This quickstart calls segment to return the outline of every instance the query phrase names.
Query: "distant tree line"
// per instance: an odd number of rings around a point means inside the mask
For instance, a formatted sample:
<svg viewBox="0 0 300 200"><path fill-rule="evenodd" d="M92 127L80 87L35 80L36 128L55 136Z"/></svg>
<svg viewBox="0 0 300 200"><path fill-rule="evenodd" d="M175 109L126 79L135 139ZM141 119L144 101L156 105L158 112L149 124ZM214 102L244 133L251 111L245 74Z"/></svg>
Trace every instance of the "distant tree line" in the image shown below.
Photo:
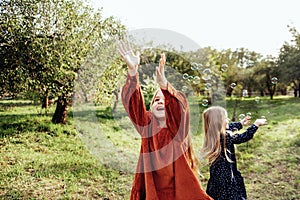
<svg viewBox="0 0 300 200"><path fill-rule="evenodd" d="M115 40L124 37L127 28L113 17L104 18L101 9L95 10L87 2L79 0L0 0L0 96L16 98L20 97L30 99L44 103L46 108L50 98L56 98L56 109L52 119L53 123L66 123L68 109L74 98L87 102L92 101L98 104L112 106L114 111L120 92L120 86L126 74L126 68L119 58L115 49ZM244 89L250 97L256 92L262 96L267 94L272 99L276 92L283 95L292 89L295 97L300 97L300 35L294 27L288 27L293 39L282 46L278 57L269 56L265 57L258 53L242 48L234 50L230 49L219 51L210 47L206 47L190 52L182 52L172 49L166 52L167 56L167 65L181 74L180 80L174 74L175 84L179 89L183 89L186 80L190 83L199 96L210 95L212 100L217 99L221 86L227 96L235 95L241 96ZM164 47L157 47L144 50L142 52L141 66L144 66L158 62L160 52ZM140 78L145 94L150 94L155 86L154 81L150 88L144 83L151 81L152 74L141 67L144 73ZM173 76L171 71L168 76ZM274 76L277 80L275 83Z"/></svg>

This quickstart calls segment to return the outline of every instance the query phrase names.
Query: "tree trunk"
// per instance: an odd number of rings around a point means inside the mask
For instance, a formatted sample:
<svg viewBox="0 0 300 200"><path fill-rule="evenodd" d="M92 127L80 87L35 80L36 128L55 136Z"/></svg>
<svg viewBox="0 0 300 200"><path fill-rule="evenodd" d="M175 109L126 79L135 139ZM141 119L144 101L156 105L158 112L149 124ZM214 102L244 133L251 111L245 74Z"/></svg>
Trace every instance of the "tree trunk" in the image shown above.
<svg viewBox="0 0 300 200"><path fill-rule="evenodd" d="M300 83L299 81L298 90L298 95L300 99Z"/></svg>
<svg viewBox="0 0 300 200"><path fill-rule="evenodd" d="M57 101L56 109L54 114L52 118L52 122L55 124L66 124L67 117L68 111L68 103L67 99L63 97L59 97Z"/></svg>
<svg viewBox="0 0 300 200"><path fill-rule="evenodd" d="M45 96L43 96L42 100L41 113L39 114L42 114L43 110L44 109L45 109L45 113L47 116L49 105L49 98L48 94L45 94Z"/></svg>
<svg viewBox="0 0 300 200"><path fill-rule="evenodd" d="M43 97L42 104L42 108L45 108L47 110L49 107L49 99L48 95L46 95Z"/></svg>
<svg viewBox="0 0 300 200"><path fill-rule="evenodd" d="M283 95L287 95L287 88L285 86L284 88L280 90L282 96Z"/></svg>
<svg viewBox="0 0 300 200"><path fill-rule="evenodd" d="M272 100L276 90L276 84L274 84L272 88L271 86L270 97L271 101Z"/></svg>
<svg viewBox="0 0 300 200"><path fill-rule="evenodd" d="M233 110L233 112L231 120L235 122L237 118L236 110L239 102L238 98L235 99L235 104Z"/></svg>
<svg viewBox="0 0 300 200"><path fill-rule="evenodd" d="M247 88L249 98L250 97L252 96L252 89L251 88Z"/></svg>
<svg viewBox="0 0 300 200"><path fill-rule="evenodd" d="M113 94L114 94L116 99L115 99L112 111L112 113L115 113L117 108L117 106L119 99L119 90L115 90L114 92L113 90Z"/></svg>
<svg viewBox="0 0 300 200"><path fill-rule="evenodd" d="M261 88L260 92L260 96L264 96L264 92Z"/></svg>

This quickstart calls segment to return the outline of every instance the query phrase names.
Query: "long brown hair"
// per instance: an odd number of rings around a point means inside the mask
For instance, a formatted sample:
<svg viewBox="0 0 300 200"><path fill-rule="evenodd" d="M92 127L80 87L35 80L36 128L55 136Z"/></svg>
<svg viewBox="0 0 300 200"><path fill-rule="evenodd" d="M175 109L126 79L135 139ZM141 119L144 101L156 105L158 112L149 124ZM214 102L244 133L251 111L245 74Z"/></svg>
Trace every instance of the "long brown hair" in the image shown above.
<svg viewBox="0 0 300 200"><path fill-rule="evenodd" d="M225 143L226 141L225 134L226 128L226 124L227 112L223 107L217 106L212 106L204 111L202 116L203 122L204 137L204 141L202 150L202 154L204 158L208 158L208 160L210 165L220 156L222 149L221 141L221 137L223 137L223 142L224 142L223 146L226 158L230 163L231 161L227 155L227 151Z"/></svg>
<svg viewBox="0 0 300 200"><path fill-rule="evenodd" d="M198 177L200 176L199 168L200 164L200 163L195 154L193 149L192 140L190 132L189 132L186 137L186 146L188 147L185 153L186 158L187 156L188 163L192 170L194 174ZM156 95L160 89L159 87L155 92L152 98L150 106L150 111L151 109L151 107L154 102Z"/></svg>
<svg viewBox="0 0 300 200"><path fill-rule="evenodd" d="M199 178L199 176L201 176L200 172L199 171L200 162L199 161L194 152L190 133L188 133L187 138L187 142L188 148L186 154L188 160L188 164L189 164L194 174Z"/></svg>

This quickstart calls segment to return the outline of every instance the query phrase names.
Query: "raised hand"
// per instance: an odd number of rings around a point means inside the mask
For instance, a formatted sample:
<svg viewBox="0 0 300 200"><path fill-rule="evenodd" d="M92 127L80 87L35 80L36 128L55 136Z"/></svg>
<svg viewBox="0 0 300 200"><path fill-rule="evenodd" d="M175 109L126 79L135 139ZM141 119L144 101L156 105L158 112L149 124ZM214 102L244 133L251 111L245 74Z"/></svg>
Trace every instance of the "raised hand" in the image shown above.
<svg viewBox="0 0 300 200"><path fill-rule="evenodd" d="M138 51L135 55L131 48L129 44L127 44L123 41L119 41L118 44L118 51L120 55L121 55L123 59L126 63L128 67L128 72L130 76L134 76L137 73L139 64L140 64L140 54Z"/></svg>
<svg viewBox="0 0 300 200"><path fill-rule="evenodd" d="M240 123L244 126L245 125L249 125L251 122L251 116L247 116L241 120Z"/></svg>
<svg viewBox="0 0 300 200"><path fill-rule="evenodd" d="M164 68L166 61L166 57L164 53L162 53L161 56L159 63L159 65L160 66L156 67L155 76L156 81L160 86L163 89L167 89L167 80L165 76L165 72Z"/></svg>
<svg viewBox="0 0 300 200"><path fill-rule="evenodd" d="M267 124L267 120L265 119L256 119L254 123L256 126L260 126L265 125Z"/></svg>

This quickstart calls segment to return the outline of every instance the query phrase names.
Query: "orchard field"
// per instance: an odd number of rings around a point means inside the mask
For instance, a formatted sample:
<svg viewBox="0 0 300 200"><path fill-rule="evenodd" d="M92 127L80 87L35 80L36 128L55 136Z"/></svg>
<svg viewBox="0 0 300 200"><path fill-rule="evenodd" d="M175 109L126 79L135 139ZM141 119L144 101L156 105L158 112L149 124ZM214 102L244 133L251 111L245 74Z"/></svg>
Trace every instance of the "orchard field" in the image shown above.
<svg viewBox="0 0 300 200"><path fill-rule="evenodd" d="M88 134L88 129L77 127L71 111L69 115L68 123L64 125L49 123L54 107L50 107L48 114L40 113L40 105L34 105L32 101L18 100L0 100L0 199L128 199L133 178L133 171L125 170L117 165L110 165L99 161L103 155L98 150L97 155L91 151L84 135ZM244 176L249 199L262 199L295 200L300 198L299 186L300 182L300 99L292 97L277 96L272 100L262 97L259 103L253 98L245 99L239 102L236 112L241 113L251 112L253 119L265 115L268 121L268 125L260 127L254 138L247 143L237 146L238 167ZM102 128L98 135L103 135L115 144L118 150L122 149L127 152L139 152L139 137L134 131L128 132L129 124L119 116L113 116L110 109L98 109L96 122L89 121L89 127L98 126ZM209 176L208 167L202 159L200 169L202 175L201 184L205 188ZM201 130L193 135L194 147L196 151L200 149L203 135ZM227 99L227 109L230 114L236 101ZM117 149L109 149L112 154ZM200 107L200 114L205 107ZM137 160L130 160L134 165Z"/></svg>

